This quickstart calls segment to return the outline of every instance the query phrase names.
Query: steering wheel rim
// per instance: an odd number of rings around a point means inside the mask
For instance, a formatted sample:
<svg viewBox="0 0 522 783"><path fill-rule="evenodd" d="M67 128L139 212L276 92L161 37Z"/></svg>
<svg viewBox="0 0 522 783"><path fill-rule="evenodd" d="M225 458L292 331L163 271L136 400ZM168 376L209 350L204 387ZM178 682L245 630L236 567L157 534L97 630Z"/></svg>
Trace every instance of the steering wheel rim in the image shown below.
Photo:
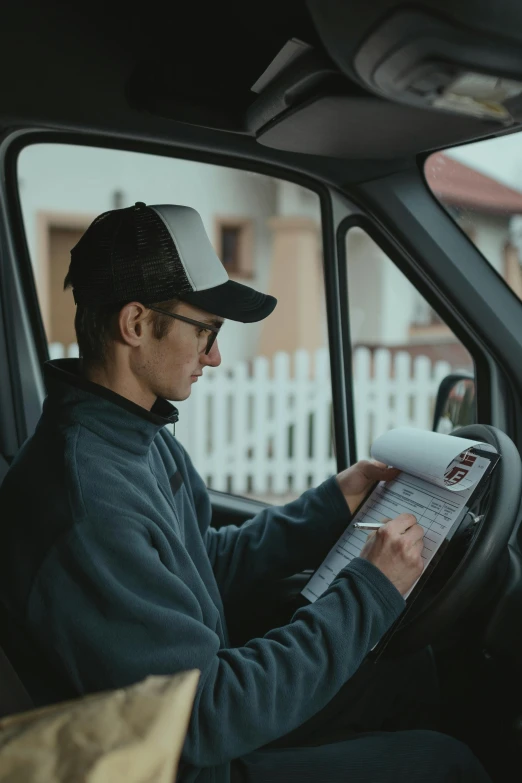
<svg viewBox="0 0 522 783"><path fill-rule="evenodd" d="M393 656L423 648L441 637L457 623L471 605L475 596L481 592L494 575L497 566L506 549L518 516L522 491L522 462L516 446L504 432L490 425L473 424L453 430L452 436L488 443L496 448L501 457L490 479L490 505L484 518L480 523L473 539L457 567L436 595L419 614L413 614L409 621L407 615L394 632L384 651L385 656Z"/></svg>

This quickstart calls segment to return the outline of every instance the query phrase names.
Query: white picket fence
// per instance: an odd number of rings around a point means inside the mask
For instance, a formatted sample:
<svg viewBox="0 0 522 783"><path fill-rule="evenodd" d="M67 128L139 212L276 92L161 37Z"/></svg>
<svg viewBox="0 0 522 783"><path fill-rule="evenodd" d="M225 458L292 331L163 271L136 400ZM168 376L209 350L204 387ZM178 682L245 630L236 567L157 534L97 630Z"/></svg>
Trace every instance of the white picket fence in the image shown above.
<svg viewBox="0 0 522 783"><path fill-rule="evenodd" d="M204 378L192 386L192 393L188 400L176 404L180 413L175 435L188 450L194 464L210 488L255 496L289 496L315 485L337 471L332 439L332 409L328 349L321 349L313 355L303 350L293 354L277 353L272 361L260 356L250 362L239 362L232 367L206 368ZM412 359L408 352L392 353L384 348L371 352L365 348L357 348L354 353L354 376L356 435L359 458L368 457L371 443L381 433L398 426L410 426L431 429L434 400L440 380L452 370L449 364L441 361L434 364L425 355ZM50 350L52 358L77 355L77 347L52 344Z"/></svg>

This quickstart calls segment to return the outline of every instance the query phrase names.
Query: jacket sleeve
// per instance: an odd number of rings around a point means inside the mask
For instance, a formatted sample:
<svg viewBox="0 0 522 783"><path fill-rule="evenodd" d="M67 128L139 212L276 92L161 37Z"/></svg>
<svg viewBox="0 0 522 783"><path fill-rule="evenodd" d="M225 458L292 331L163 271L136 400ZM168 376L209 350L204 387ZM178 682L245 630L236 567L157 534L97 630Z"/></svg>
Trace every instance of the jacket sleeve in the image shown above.
<svg viewBox="0 0 522 783"><path fill-rule="evenodd" d="M80 693L125 686L152 674L165 674L195 668L202 672L183 753L184 762L200 767L213 766L243 755L292 730L323 707L357 669L368 652L405 607L401 595L379 570L363 559L355 559L316 603L296 612L291 623L239 648L222 649L217 632L218 612L202 606L185 581L166 565L160 551L152 544L150 530L140 518L107 519L101 526L85 520L57 544L41 567L29 599L28 616L31 629Z"/></svg>
<svg viewBox="0 0 522 783"><path fill-rule="evenodd" d="M210 560L224 600L240 591L248 592L251 588L266 581L282 578L319 565L345 529L351 518L350 512L336 479L332 477L316 488L307 491L296 500L280 507L274 506L267 508L239 527L231 525L219 529L209 528L206 534L206 545Z"/></svg>

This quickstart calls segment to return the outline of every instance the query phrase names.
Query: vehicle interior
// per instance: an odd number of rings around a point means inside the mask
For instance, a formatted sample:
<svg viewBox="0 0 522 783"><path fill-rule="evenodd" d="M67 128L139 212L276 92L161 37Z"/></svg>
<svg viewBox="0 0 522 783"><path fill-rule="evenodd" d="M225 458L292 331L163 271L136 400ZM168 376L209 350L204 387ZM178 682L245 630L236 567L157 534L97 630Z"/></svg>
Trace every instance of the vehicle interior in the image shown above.
<svg viewBox="0 0 522 783"><path fill-rule="evenodd" d="M10 1L4 3L0 77L0 181L0 480L39 419L45 394L42 366L51 356L23 216L24 183L17 161L31 145L68 145L153 155L162 160L194 161L281 179L314 192L320 201L322 270L328 343L335 464L339 472L364 455L357 436L358 405L354 389L347 234L354 227L367 233L452 332L472 359L472 373L460 373L440 388L434 427L452 384L467 379L474 383L473 415L464 422L466 436L495 445L502 458L475 518L481 522L464 528L425 594L410 613L385 653L394 657L430 644L436 655L444 701L441 729L469 744L495 781L513 780L522 773L522 540L520 499L522 484L522 302L437 197L427 181L425 162L437 152L522 133L522 5L511 0L484 1L310 0L258 4L150 2L146 7L111 0L78 3ZM262 596L238 596L237 605L228 607L232 637L236 645L290 620L309 572L267 586ZM214 525L243 524L269 500L210 486ZM27 708L28 700L5 653L0 654L0 714L5 715ZM16 510L0 508L0 515L15 515Z"/></svg>

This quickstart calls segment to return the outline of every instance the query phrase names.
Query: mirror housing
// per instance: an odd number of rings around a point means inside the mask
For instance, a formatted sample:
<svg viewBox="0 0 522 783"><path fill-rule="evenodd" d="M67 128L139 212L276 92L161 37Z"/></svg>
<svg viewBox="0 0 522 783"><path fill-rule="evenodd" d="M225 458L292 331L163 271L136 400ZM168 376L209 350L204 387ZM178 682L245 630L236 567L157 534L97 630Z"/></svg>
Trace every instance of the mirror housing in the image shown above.
<svg viewBox="0 0 522 783"><path fill-rule="evenodd" d="M476 423L476 391L474 375L470 372L463 370L448 375L441 382L438 389L435 405L433 423L433 431L447 434L457 427Z"/></svg>

